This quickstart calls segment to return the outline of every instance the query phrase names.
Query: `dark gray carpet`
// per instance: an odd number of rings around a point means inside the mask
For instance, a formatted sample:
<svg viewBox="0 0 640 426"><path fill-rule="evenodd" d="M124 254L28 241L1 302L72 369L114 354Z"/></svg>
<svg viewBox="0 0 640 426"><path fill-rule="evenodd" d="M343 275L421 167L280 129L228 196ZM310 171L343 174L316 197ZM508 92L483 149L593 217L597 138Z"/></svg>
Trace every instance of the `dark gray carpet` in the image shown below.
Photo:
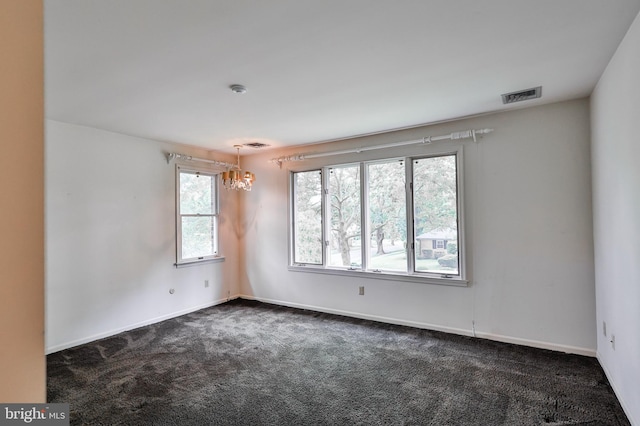
<svg viewBox="0 0 640 426"><path fill-rule="evenodd" d="M630 425L595 359L440 333L252 302L237 300L47 356L49 402L70 402L72 424L101 425L399 425Z"/></svg>

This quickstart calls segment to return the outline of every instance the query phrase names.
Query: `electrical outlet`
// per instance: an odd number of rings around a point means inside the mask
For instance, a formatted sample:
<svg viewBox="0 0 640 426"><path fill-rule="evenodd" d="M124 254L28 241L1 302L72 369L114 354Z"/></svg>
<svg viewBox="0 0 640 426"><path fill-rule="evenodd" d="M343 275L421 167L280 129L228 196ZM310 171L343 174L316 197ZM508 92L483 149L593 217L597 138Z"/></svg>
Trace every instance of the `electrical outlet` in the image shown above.
<svg viewBox="0 0 640 426"><path fill-rule="evenodd" d="M603 321L602 324L603 335L606 336L607 336L607 332L606 323L607 322Z"/></svg>
<svg viewBox="0 0 640 426"><path fill-rule="evenodd" d="M204 287L207 288L209 287L209 280L205 280L204 283Z"/></svg>
<svg viewBox="0 0 640 426"><path fill-rule="evenodd" d="M360 286L359 289L359 295L364 295L364 291L365 287L364 286Z"/></svg>
<svg viewBox="0 0 640 426"><path fill-rule="evenodd" d="M612 348L614 351L615 349L615 335L612 334L610 342L611 342Z"/></svg>

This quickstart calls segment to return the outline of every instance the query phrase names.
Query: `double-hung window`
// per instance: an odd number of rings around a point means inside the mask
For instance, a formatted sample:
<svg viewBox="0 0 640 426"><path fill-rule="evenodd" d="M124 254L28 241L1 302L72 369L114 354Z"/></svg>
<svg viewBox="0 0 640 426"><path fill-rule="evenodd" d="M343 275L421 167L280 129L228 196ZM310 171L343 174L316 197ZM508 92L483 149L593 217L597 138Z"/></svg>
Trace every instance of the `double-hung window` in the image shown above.
<svg viewBox="0 0 640 426"><path fill-rule="evenodd" d="M185 168L177 165L176 179L177 205L177 265L182 264L208 260L218 257L218 216L219 212L217 175L208 171Z"/></svg>
<svg viewBox="0 0 640 426"><path fill-rule="evenodd" d="M291 172L291 269L331 273L370 273L381 278L459 283L465 282L461 176L461 149L452 152L428 156L395 158L327 166L317 169Z"/></svg>

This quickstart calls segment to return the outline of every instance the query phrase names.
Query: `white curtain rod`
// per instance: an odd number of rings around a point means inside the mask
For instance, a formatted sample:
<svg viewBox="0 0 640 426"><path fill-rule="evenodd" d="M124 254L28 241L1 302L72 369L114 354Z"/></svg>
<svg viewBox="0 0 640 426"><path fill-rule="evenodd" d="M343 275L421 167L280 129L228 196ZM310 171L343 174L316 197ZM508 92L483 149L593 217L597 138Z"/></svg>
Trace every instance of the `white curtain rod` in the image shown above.
<svg viewBox="0 0 640 426"><path fill-rule="evenodd" d="M229 163L216 160L212 160L194 157L182 154L176 153L167 153L167 163L171 163L169 162L174 159L179 160L194 161L208 163L212 164L229 169L233 168L237 168L236 164Z"/></svg>
<svg viewBox="0 0 640 426"><path fill-rule="evenodd" d="M345 154L352 153L358 153L375 150L415 144L429 144L434 141L445 140L456 140L460 139L473 138L474 142L477 142L477 135L492 133L494 129L486 129L469 130L458 132L454 132L447 135L439 136L431 136L420 139L379 145L369 146L312 154L298 154L287 156L283 156L269 160L277 164L281 167L283 162L296 161L302 161L308 159Z"/></svg>

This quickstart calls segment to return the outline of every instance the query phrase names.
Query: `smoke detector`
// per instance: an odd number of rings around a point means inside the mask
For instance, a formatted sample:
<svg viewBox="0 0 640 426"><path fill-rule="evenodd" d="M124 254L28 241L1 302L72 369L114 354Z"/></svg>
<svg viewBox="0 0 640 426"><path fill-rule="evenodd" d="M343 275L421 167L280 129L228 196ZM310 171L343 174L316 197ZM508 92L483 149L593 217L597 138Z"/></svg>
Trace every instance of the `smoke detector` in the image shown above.
<svg viewBox="0 0 640 426"><path fill-rule="evenodd" d="M233 84L228 87L235 93L242 94L243 94L247 92L247 88L245 86L238 84Z"/></svg>
<svg viewBox="0 0 640 426"><path fill-rule="evenodd" d="M534 88L509 93L501 95L503 104L507 104L524 101L532 99L541 98L542 85Z"/></svg>

